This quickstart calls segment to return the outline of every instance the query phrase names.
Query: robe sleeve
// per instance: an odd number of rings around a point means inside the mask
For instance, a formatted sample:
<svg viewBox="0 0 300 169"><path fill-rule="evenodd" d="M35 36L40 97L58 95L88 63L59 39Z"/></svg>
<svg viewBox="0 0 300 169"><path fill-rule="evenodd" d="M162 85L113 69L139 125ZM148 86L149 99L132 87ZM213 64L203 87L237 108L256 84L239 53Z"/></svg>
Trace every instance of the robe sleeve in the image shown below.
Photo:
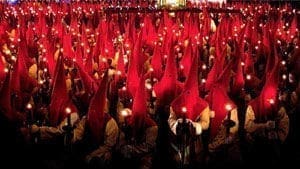
<svg viewBox="0 0 300 169"><path fill-rule="evenodd" d="M239 124L238 117L237 109L236 108L232 110L231 109L231 114L230 118L235 124L234 126L230 128L230 132L228 138L226 135L226 128L222 123L217 134L212 140L209 144L209 151L212 152L219 151L217 150L221 149L224 145L233 143L236 139L238 136L237 137L238 128ZM227 116L226 116L224 120L227 119Z"/></svg>
<svg viewBox="0 0 300 169"><path fill-rule="evenodd" d="M276 119L277 123L277 132L276 130L279 140L282 142L284 142L287 137L289 130L289 119L287 115L286 111L282 106L278 112Z"/></svg>
<svg viewBox="0 0 300 169"><path fill-rule="evenodd" d="M128 154L125 156L128 156L134 158L141 158L154 152L154 150L156 146L156 140L158 132L158 128L157 126L153 126L146 129L145 141L141 143L136 145L134 144L128 144L122 147L121 151L123 151L123 154Z"/></svg>
<svg viewBox="0 0 300 169"><path fill-rule="evenodd" d="M210 111L209 107L207 107L201 112L200 119L200 125L201 123L202 130L207 130L209 128L210 118Z"/></svg>
<svg viewBox="0 0 300 169"><path fill-rule="evenodd" d="M88 156L92 157L105 158L103 159L108 160L111 158L111 154L113 149L116 144L118 136L119 130L118 126L116 122L112 117L107 123L106 125L105 132L104 144L99 146L99 147L88 155Z"/></svg>
<svg viewBox="0 0 300 169"><path fill-rule="evenodd" d="M64 132L63 128L66 124L67 122L67 118L66 118L58 125L60 126L55 127L41 126L40 129L40 139L43 140L50 140L63 134ZM79 117L77 113L76 113L72 113L71 116L71 123L72 127L77 121L78 123Z"/></svg>

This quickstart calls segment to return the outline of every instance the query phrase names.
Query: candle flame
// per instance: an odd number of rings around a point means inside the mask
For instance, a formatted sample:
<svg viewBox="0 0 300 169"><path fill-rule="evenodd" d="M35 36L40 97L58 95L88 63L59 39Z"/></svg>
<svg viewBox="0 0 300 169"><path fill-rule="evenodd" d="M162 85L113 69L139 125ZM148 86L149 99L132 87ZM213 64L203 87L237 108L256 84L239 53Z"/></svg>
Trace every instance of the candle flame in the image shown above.
<svg viewBox="0 0 300 169"><path fill-rule="evenodd" d="M226 103L225 108L227 111L231 111L232 109L232 105L231 104L227 104Z"/></svg>
<svg viewBox="0 0 300 169"><path fill-rule="evenodd" d="M71 113L71 110L68 106L65 110L66 113L69 114Z"/></svg>

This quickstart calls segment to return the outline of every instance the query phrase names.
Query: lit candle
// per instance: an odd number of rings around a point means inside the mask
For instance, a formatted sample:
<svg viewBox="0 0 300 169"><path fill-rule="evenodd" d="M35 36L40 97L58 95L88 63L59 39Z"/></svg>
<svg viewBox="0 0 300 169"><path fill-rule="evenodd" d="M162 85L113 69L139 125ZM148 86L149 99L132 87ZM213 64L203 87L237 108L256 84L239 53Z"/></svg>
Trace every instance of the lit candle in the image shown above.
<svg viewBox="0 0 300 169"><path fill-rule="evenodd" d="M65 111L67 115L67 125L70 126L71 126L71 110L68 106L65 110Z"/></svg>
<svg viewBox="0 0 300 169"><path fill-rule="evenodd" d="M249 75L246 75L246 79L249 80L251 80L251 75L247 74Z"/></svg>
<svg viewBox="0 0 300 169"><path fill-rule="evenodd" d="M184 105L184 107L182 107L181 111L182 109L182 113L187 113L187 109Z"/></svg>

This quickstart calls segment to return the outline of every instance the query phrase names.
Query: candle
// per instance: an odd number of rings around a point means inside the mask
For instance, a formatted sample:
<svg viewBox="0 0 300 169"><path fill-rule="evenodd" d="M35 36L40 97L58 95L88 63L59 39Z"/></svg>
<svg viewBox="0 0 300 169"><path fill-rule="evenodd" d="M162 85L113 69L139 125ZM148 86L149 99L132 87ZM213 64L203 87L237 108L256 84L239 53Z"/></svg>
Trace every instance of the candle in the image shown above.
<svg viewBox="0 0 300 169"><path fill-rule="evenodd" d="M65 110L65 111L67 115L67 125L70 126L71 126L71 110L68 106Z"/></svg>
<svg viewBox="0 0 300 169"><path fill-rule="evenodd" d="M28 115L30 116L29 119L30 119L30 123L33 123L33 117L32 106L29 102L26 106L27 109L29 113Z"/></svg>

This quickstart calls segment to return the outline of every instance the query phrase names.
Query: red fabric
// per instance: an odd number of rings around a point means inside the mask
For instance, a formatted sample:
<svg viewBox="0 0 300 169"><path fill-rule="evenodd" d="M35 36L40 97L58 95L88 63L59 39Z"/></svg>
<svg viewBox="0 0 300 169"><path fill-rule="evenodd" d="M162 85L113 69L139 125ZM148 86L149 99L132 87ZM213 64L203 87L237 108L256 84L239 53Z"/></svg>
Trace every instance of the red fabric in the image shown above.
<svg viewBox="0 0 300 169"><path fill-rule="evenodd" d="M253 108L257 122L266 122L266 120L270 120L270 117L272 117L273 109L275 108L274 105L277 105L277 92L279 77L279 61L276 52L274 56L273 54L272 60L274 59L273 69L269 72L267 72L266 78L267 76L266 82L259 96L255 99L249 103ZM276 103L272 106L270 103L270 99L273 99Z"/></svg>
<svg viewBox="0 0 300 169"><path fill-rule="evenodd" d="M74 64L76 64L78 69L79 75L80 76L84 86L85 92L90 93L94 93L97 89L98 88L97 84L93 78L86 72L83 69L83 67L76 63Z"/></svg>
<svg viewBox="0 0 300 169"><path fill-rule="evenodd" d="M231 101L223 87L222 87L219 85L215 85L211 90L209 94L208 99L209 105L210 105L212 110L215 111L215 116L211 121L211 138L214 138L218 132L219 129L228 112L227 111L225 108L226 105L229 104L234 108L236 107L234 103Z"/></svg>
<svg viewBox="0 0 300 169"><path fill-rule="evenodd" d="M184 76L187 77L189 73L192 63L193 65L192 58L192 47L191 42L192 44L191 40L188 45L185 49L184 52L182 60L181 58L181 63L183 67Z"/></svg>
<svg viewBox="0 0 300 169"><path fill-rule="evenodd" d="M194 51L193 59L191 63L192 63L188 78L184 86L183 93L176 98L171 104L172 107L174 112L176 113L177 117L181 117L185 116L185 117L195 121L196 119L200 114L208 105L206 101L199 97L198 82L198 56L197 52ZM187 110L186 114L181 111L184 106Z"/></svg>
<svg viewBox="0 0 300 169"><path fill-rule="evenodd" d="M0 91L0 96L1 94L0 101L0 105L1 113L3 113L6 118L11 121L12 120L14 119L14 113L11 106L11 77L11 72L8 72L6 75L5 82L4 80L3 85Z"/></svg>
<svg viewBox="0 0 300 169"><path fill-rule="evenodd" d="M108 76L107 71L104 76L96 93L91 100L88 112L88 125L91 132L92 138L99 144L103 142L105 134L104 132L106 125L106 123L108 120L106 116L109 115L105 112L105 109L104 109L106 105L108 81Z"/></svg>
<svg viewBox="0 0 300 169"><path fill-rule="evenodd" d="M143 77L141 77L139 83L139 85L134 97L133 101L132 112L132 116L130 116L129 123L128 123L131 127L133 131L133 135L138 136L147 128L156 125L154 121L149 117L147 113L148 113L146 97L145 82L145 78Z"/></svg>
<svg viewBox="0 0 300 169"><path fill-rule="evenodd" d="M53 83L53 87L51 97L51 102L49 106L50 107L49 120L51 126L56 126L64 119L65 115L65 107L62 107L69 99L66 86L65 72L63 60L63 56L61 54L58 59L56 68L55 72L56 74Z"/></svg>
<svg viewBox="0 0 300 169"><path fill-rule="evenodd" d="M140 74L139 71L141 71L143 67L143 64L140 58L142 57L140 56L141 48L140 50L141 40L140 38L136 44L135 44L133 53L130 58L129 63L127 75L127 88L130 93L132 97L135 96L135 93L137 89L139 82L139 78Z"/></svg>
<svg viewBox="0 0 300 169"><path fill-rule="evenodd" d="M156 94L157 98L157 102L159 106L168 105L171 103L176 96L177 84L176 86L177 76L177 71L175 59L175 55L173 47L170 48L170 54L167 59L167 62L163 77L162 76L161 80L154 85L154 90Z"/></svg>
<svg viewBox="0 0 300 169"><path fill-rule="evenodd" d="M70 33L66 33L68 34L64 34L63 41L63 50L64 58L72 60L74 57L75 59L75 54L73 50L72 43L72 38Z"/></svg>
<svg viewBox="0 0 300 169"><path fill-rule="evenodd" d="M153 57L152 55L151 63L153 70L153 76L159 80L162 78L163 72L162 67L163 63L162 58L163 60L163 48L161 46L157 45L154 48Z"/></svg>
<svg viewBox="0 0 300 169"><path fill-rule="evenodd" d="M4 81L6 76L6 74L4 70L5 69L5 65L2 60L3 57L1 53L0 54L0 83Z"/></svg>

